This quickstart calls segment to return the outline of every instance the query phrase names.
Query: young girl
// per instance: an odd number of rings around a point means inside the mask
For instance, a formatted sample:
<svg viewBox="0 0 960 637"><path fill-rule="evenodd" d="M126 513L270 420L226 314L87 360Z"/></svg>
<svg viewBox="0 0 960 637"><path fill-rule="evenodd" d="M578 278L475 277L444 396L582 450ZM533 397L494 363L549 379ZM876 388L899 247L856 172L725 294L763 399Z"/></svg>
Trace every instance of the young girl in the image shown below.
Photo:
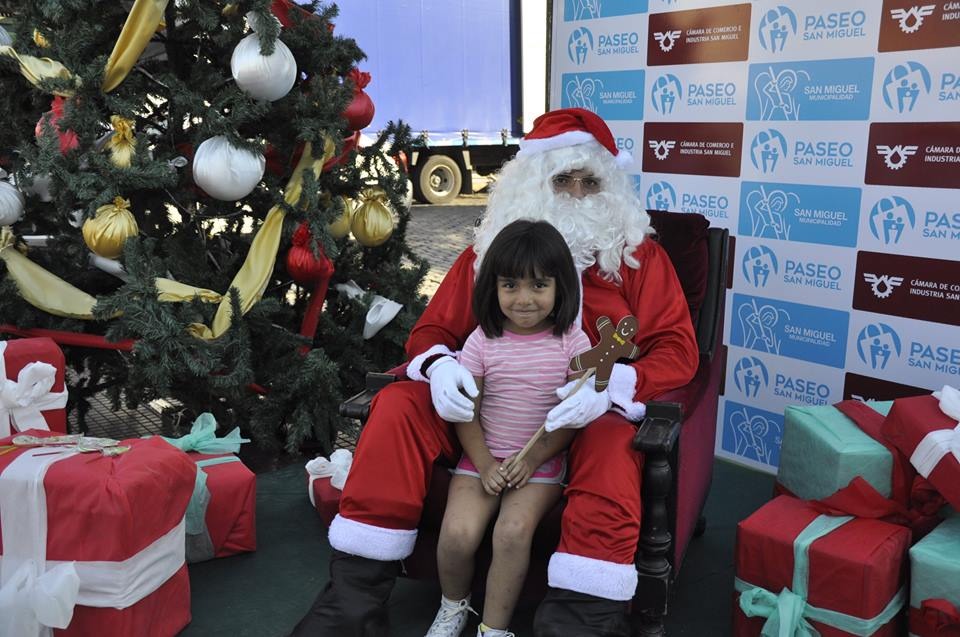
<svg viewBox="0 0 960 637"><path fill-rule="evenodd" d="M494 637L513 635L506 630L526 575L534 529L560 496L566 466L565 451L576 431L562 428L542 436L522 461L514 458L543 423L547 412L559 403L555 390L577 375L569 372L570 359L591 348L587 336L575 323L580 304L579 279L568 246L559 232L547 222L519 221L506 225L489 246L474 284L473 310L480 326L465 341L459 360L473 375L480 392L474 422L454 424L464 452L452 479L438 546L438 567L442 593L441 606L427 636L458 637L466 624L474 566L474 556L491 518L498 513L493 533L493 557L487 578L485 603L477 636Z"/></svg>

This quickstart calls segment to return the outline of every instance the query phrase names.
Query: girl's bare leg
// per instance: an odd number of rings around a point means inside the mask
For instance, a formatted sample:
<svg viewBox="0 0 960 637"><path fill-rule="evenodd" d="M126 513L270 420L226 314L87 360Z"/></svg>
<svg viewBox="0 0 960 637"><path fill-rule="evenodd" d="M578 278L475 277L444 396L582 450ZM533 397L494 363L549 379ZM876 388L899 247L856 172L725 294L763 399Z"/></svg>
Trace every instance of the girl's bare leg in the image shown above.
<svg viewBox="0 0 960 637"><path fill-rule="evenodd" d="M493 558L487 579L485 603L483 609L483 623L490 628L507 629L521 591L528 567L533 535L540 521L560 497L563 489L560 485L529 483L518 489L509 489L504 491L499 515L495 524L493 535Z"/></svg>
<svg viewBox="0 0 960 637"><path fill-rule="evenodd" d="M499 504L499 497L489 495L484 491L480 479L472 476L454 475L451 482L437 549L438 571L443 596L451 600L461 600L469 596L475 565L474 556L488 525Z"/></svg>

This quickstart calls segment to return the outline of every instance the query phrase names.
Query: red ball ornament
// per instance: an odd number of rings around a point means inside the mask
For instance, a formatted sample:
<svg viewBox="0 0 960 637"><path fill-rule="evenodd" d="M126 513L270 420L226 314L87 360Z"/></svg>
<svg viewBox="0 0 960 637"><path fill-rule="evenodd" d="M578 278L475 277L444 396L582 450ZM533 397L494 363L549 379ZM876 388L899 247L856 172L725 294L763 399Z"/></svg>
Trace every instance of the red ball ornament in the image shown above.
<svg viewBox="0 0 960 637"><path fill-rule="evenodd" d="M305 222L299 225L292 238L292 245L286 256L286 268L288 272L296 282L302 285L314 284L321 280L330 278L334 272L334 266L331 260L324 253L322 247L318 246L320 250L319 258L315 256L311 249L312 237Z"/></svg>
<svg viewBox="0 0 960 637"><path fill-rule="evenodd" d="M370 124L374 116L375 108L371 99L363 90L369 83L371 79L370 73L360 71L355 68L348 73L347 78L353 82L353 99L341 115L348 121L349 129L355 131L361 130Z"/></svg>
<svg viewBox="0 0 960 637"><path fill-rule="evenodd" d="M50 124L56 131L59 139L60 151L64 155L69 151L79 145L78 137L73 130L61 131L58 122L63 117L64 103L64 98L60 96L55 96L51 103L51 110L41 116L35 128L35 135L38 140L44 133L44 119L49 119Z"/></svg>

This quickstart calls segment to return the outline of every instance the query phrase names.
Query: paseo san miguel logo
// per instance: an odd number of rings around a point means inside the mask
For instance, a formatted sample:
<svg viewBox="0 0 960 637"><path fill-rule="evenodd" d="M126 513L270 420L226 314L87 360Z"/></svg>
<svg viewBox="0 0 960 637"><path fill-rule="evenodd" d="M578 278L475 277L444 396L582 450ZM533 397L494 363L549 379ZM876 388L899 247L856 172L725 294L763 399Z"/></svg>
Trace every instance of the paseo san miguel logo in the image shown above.
<svg viewBox="0 0 960 637"><path fill-rule="evenodd" d="M902 347L900 336L892 327L885 323L879 322L867 325L857 334L857 352L861 361L875 370L885 370L892 359L900 358Z"/></svg>
<svg viewBox="0 0 960 637"><path fill-rule="evenodd" d="M919 2L908 0L884 0L883 4L878 51L883 52L942 48L960 45L960 1L950 0L935 2Z"/></svg>
<svg viewBox="0 0 960 637"><path fill-rule="evenodd" d="M755 287L764 288L773 276L775 279L779 271L779 266L777 256L769 247L762 245L750 247L744 254L741 264L741 271L746 281Z"/></svg>
<svg viewBox="0 0 960 637"><path fill-rule="evenodd" d="M913 205L906 199L898 195L892 195L880 199L872 206L868 221L870 231L873 236L887 245L899 243L903 237L905 229L913 229L916 225L916 217Z"/></svg>
<svg viewBox="0 0 960 637"><path fill-rule="evenodd" d="M764 12L759 22L758 29L758 37L762 48L773 53L783 51L789 37L796 36L798 27L796 14L789 8L783 5L779 5Z"/></svg>
<svg viewBox="0 0 960 637"><path fill-rule="evenodd" d="M636 55L641 53L641 42L639 32L632 30L609 31L598 28L592 30L585 26L579 26L572 31L567 43L567 51L570 61L579 67L588 61L588 56L594 55L598 57Z"/></svg>
<svg viewBox="0 0 960 637"><path fill-rule="evenodd" d="M646 210L652 210L669 211L676 210L677 200L677 193L673 185L666 181L657 181L648 188L646 195Z"/></svg>
<svg viewBox="0 0 960 637"><path fill-rule="evenodd" d="M787 156L788 148L786 139L781 132L773 128L759 131L752 140L750 148L750 155L752 166L764 174L773 173L781 162Z"/></svg>
<svg viewBox="0 0 960 637"><path fill-rule="evenodd" d="M734 365L733 375L735 386L745 397L752 398L757 397L761 389L766 388L769 384L769 372L762 360L755 356L744 356Z"/></svg>
<svg viewBox="0 0 960 637"><path fill-rule="evenodd" d="M669 115L673 113L676 106L683 98L683 88L677 76L669 73L658 76L653 83L651 90L651 100L654 110L662 115Z"/></svg>
<svg viewBox="0 0 960 637"><path fill-rule="evenodd" d="M587 60L588 53L594 49L594 38L591 30L584 26L581 26L574 29L569 36L567 46L568 59L578 66L583 65Z"/></svg>
<svg viewBox="0 0 960 637"><path fill-rule="evenodd" d="M913 111L920 99L930 93L932 86L931 74L923 64L913 61L907 61L896 65L885 75L882 87L884 104L890 109L898 113L907 113Z"/></svg>

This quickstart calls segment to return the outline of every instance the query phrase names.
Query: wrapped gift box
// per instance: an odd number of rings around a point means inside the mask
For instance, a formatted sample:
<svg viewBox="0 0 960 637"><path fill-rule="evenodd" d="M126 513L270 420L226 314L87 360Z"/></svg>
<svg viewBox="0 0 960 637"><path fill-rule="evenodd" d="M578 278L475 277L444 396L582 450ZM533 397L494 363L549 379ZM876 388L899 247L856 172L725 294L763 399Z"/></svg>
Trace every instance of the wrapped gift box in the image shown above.
<svg viewBox="0 0 960 637"><path fill-rule="evenodd" d="M352 464L352 454L349 450L339 449L333 452L329 460L324 457L318 457L307 462L305 467L308 479L308 497L326 525L329 526L339 510L340 495Z"/></svg>
<svg viewBox="0 0 960 637"><path fill-rule="evenodd" d="M188 512L187 562L192 563L256 550L256 477L234 454L204 454L191 452L187 454L204 476L198 476L198 483L203 483L204 487L196 486L194 498L200 498L202 502L192 502L191 506L206 510L199 511L202 522L196 533L192 533L190 516Z"/></svg>
<svg viewBox="0 0 960 637"><path fill-rule="evenodd" d="M784 429L777 480L777 484L788 492L802 499L824 499L844 487L855 477L861 476L885 497L892 497L892 480L894 461L890 451L860 428L856 423L833 406L787 406L784 415ZM881 415L885 415L893 405L890 401L864 403Z"/></svg>
<svg viewBox="0 0 960 637"><path fill-rule="evenodd" d="M178 438L160 438L188 455L197 466L194 490L186 515L186 560L192 563L256 550L256 476L236 457L241 445L250 441L241 437L239 428L235 428L223 437L216 437L217 421L211 413L202 413L192 422L190 433Z"/></svg>
<svg viewBox="0 0 960 637"><path fill-rule="evenodd" d="M904 586L910 534L908 529L876 520L823 516L809 503L785 495L775 498L738 525L735 557L737 600L734 611L734 634L740 637L760 635L768 616L781 604L802 611L801 621L807 622L824 637L854 634L892 636L901 634L902 612L906 599ZM843 622L825 618L823 610L847 615ZM845 622L869 631L854 632L835 627ZM754 616L748 617L743 608L746 604ZM790 630L787 634L806 634Z"/></svg>
<svg viewBox="0 0 960 637"><path fill-rule="evenodd" d="M190 620L190 588L184 557L185 526L184 517L196 480L196 466L186 455L159 439L122 441L130 450L114 457L93 453L72 455L59 453L53 447L11 448L12 436L0 440L0 507L0 588L11 585L11 572L28 557L45 564L46 577L58 569L75 569L80 588L66 603L73 613L65 630L56 633L68 637L175 636ZM35 540L45 535L41 527L27 533L21 532L30 520L42 521L46 537L45 546ZM0 629L16 615L14 609L0 607ZM51 432L31 430L29 434L49 438ZM27 488L32 497L24 497L19 490ZM39 514L44 499L47 516ZM36 468L44 465L46 474Z"/></svg>
<svg viewBox="0 0 960 637"><path fill-rule="evenodd" d="M957 417L948 416L940 407L940 400L933 396L919 396L897 399L883 424L882 431L884 436L907 456L916 470L927 479L954 508L960 509L960 427ZM943 391L958 391L946 386Z"/></svg>
<svg viewBox="0 0 960 637"><path fill-rule="evenodd" d="M49 338L27 338L0 342L0 380L7 379L8 383L0 386L0 438L27 429L45 429L62 433L67 431L65 406L67 399L64 383L64 355L58 346Z"/></svg>
<svg viewBox="0 0 960 637"><path fill-rule="evenodd" d="M938 527L909 550L911 574L909 633L915 637L960 637L960 517L954 516L941 523Z"/></svg>

